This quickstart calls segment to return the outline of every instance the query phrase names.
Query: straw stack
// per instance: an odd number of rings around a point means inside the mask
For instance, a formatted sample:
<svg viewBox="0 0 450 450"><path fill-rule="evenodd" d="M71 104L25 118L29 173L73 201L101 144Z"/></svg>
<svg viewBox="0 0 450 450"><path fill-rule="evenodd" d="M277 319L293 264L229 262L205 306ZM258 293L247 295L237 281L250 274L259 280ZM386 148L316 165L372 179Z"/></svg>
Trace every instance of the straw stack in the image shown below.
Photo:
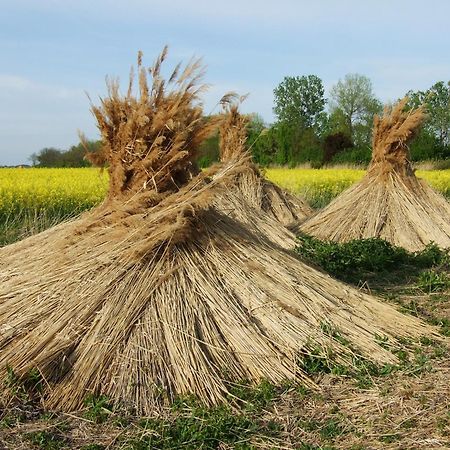
<svg viewBox="0 0 450 450"><path fill-rule="evenodd" d="M444 197L435 191L423 180L417 178L410 162L408 144L415 136L425 117L423 109L405 110L407 99L405 98L392 108L386 108L382 118L375 117L373 136L373 153L372 160L366 175L361 181L348 189L321 211L309 219L300 227L302 231L322 239L343 242L354 239L371 238L380 238L411 251L419 251L432 241L443 248L450 248L450 205Z"/></svg>

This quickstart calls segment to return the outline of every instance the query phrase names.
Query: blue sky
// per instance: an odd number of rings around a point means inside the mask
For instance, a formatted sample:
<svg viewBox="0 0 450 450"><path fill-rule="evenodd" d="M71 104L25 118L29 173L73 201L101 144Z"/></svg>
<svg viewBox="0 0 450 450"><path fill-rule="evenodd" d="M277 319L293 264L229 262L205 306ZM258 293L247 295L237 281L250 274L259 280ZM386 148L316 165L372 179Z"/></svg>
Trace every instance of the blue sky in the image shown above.
<svg viewBox="0 0 450 450"><path fill-rule="evenodd" d="M265 0L209 0L125 1L89 0L0 0L0 165L26 163L30 154L51 146L64 149L78 142L78 129L92 139L98 136L86 93L95 101L105 93L105 75L119 76L125 87L129 71L140 48L144 53L144 62L150 65L165 44L169 45L168 67L194 56L202 56L207 68L206 82L212 85L205 97L205 111L212 111L223 93L232 90L242 94L251 93L241 109L245 112L259 112L267 122L272 121L273 89L286 76L314 74L321 77L327 90L347 73L361 73L371 78L376 96L385 101L394 100L410 89L426 89L438 80L450 81L450 1L380 0L375 1L349 0Z"/></svg>

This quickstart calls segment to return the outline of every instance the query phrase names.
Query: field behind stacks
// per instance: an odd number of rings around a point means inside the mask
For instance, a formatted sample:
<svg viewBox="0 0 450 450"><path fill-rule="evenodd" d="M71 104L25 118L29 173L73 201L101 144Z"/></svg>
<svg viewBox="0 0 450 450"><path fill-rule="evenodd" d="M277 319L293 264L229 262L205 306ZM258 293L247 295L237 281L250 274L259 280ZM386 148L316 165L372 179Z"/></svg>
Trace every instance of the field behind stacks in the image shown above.
<svg viewBox="0 0 450 450"><path fill-rule="evenodd" d="M450 354L447 341L425 337L419 342L404 341L403 345L410 353L398 351L399 363L377 366L355 356L353 365L345 366L313 354L305 360L305 369L320 388L316 390L292 383L275 386L263 380L257 387L250 387L244 380L235 386L234 396L242 400L233 406L203 407L193 398L180 398L165 413L152 417L136 417L132 411L113 409L106 397L86 397L84 411L74 414L47 411L40 406L39 398L30 394L29 387L20 384L11 371L3 385L18 392L15 401L0 411L0 449L48 450L69 449L98 450L197 449L280 449L314 450L425 449L450 448ZM435 326L442 339L450 338L450 255L432 246L419 254L409 254L379 241L360 242L350 245L336 245L303 238L296 252L335 277L380 297L405 313L417 316ZM96 169L0 169L0 245L5 245L71 217L101 202L106 192L108 175ZM363 169L297 169L271 168L266 170L266 177L296 194L302 195L316 208L320 208L364 175ZM416 172L450 199L450 170ZM335 330L329 329L335 339L341 338Z"/></svg>
<svg viewBox="0 0 450 450"><path fill-rule="evenodd" d="M90 208L101 202L106 192L108 180L107 171L102 172L94 168L49 169L8 168L0 170L0 224L17 224L21 221L38 216L48 221L56 220L73 215ZM325 169L302 169L270 168L264 172L267 178L297 195L301 195L315 208L323 207L344 190L364 176L364 170L335 168ZM427 170L417 171L418 176L424 178L437 190L450 199L450 169L445 170Z"/></svg>

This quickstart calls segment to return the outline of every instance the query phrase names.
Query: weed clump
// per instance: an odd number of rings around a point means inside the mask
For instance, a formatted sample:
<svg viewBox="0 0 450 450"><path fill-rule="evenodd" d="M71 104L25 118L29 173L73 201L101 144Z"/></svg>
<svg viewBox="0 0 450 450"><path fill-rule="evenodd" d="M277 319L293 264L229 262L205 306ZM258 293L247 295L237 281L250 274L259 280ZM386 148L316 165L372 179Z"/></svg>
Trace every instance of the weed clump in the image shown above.
<svg viewBox="0 0 450 450"><path fill-rule="evenodd" d="M348 282L358 282L373 277L387 276L394 271L396 274L407 271L409 275L419 274L419 285L426 290L431 289L431 284L437 289L443 289L446 285L446 275L431 271L420 272L423 270L446 265L448 260L448 252L441 249L433 243L428 244L422 251L410 252L401 247L397 247L385 240L376 238L353 240L346 242L322 241L314 237L302 234L298 236L298 242L295 250L300 256L317 265L335 277Z"/></svg>

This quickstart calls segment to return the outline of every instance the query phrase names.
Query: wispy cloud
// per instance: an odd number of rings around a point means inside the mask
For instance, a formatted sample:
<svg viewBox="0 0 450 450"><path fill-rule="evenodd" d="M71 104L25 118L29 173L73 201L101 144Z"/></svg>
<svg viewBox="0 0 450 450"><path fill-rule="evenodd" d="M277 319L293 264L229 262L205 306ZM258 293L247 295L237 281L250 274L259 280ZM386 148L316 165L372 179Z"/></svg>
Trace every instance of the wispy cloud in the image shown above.
<svg viewBox="0 0 450 450"><path fill-rule="evenodd" d="M83 94L83 90L79 89L72 89L58 85L49 85L37 82L22 76L5 74L0 74L0 96L8 96L26 94L33 96L47 96L51 98L66 100L72 98L76 98Z"/></svg>

